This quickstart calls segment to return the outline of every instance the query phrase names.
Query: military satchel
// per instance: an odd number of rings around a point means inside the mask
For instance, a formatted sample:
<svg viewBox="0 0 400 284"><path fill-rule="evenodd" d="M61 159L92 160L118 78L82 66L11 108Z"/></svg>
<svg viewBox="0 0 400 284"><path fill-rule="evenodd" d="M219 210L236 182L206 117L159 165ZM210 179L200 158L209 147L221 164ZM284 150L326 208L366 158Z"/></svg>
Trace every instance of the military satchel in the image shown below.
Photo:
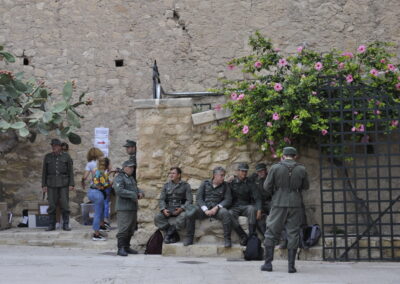
<svg viewBox="0 0 400 284"><path fill-rule="evenodd" d="M151 236L147 242L145 252L145 254L162 254L163 236L160 230L161 229L157 229L153 235L151 235Z"/></svg>
<svg viewBox="0 0 400 284"><path fill-rule="evenodd" d="M260 240L257 236L256 234L252 234L248 239L246 248L244 252L244 259L247 260L263 260L264 250L261 245L261 241Z"/></svg>

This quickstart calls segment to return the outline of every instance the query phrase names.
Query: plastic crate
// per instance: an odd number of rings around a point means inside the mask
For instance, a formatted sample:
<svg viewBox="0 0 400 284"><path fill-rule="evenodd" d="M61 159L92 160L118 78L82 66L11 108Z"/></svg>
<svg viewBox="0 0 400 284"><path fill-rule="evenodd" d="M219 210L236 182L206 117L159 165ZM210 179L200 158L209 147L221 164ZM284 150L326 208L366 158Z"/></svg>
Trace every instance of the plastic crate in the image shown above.
<svg viewBox="0 0 400 284"><path fill-rule="evenodd" d="M81 203L82 225L92 225L94 216L94 204L90 203L89 204L83 203Z"/></svg>

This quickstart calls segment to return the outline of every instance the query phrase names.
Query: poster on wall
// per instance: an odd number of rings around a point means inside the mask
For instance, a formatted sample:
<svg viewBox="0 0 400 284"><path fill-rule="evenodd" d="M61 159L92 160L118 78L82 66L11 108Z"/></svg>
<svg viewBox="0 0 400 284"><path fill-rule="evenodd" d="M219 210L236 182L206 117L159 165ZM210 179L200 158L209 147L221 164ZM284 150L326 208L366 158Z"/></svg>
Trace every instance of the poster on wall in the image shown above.
<svg viewBox="0 0 400 284"><path fill-rule="evenodd" d="M99 148L104 154L107 158L109 154L109 128L99 127L100 128L95 128L94 141L93 143L95 148L96 147Z"/></svg>

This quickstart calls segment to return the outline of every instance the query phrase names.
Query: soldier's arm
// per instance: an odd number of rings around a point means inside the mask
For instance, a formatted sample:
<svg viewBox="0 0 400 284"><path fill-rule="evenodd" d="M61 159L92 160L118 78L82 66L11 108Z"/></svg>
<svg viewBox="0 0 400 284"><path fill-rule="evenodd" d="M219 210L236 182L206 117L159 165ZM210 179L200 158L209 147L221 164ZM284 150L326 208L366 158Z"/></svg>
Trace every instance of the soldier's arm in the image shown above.
<svg viewBox="0 0 400 284"><path fill-rule="evenodd" d="M228 183L224 186L226 186L226 189L224 194L224 198L220 203L221 206L225 208L229 208L232 203L232 197L231 188L229 184Z"/></svg>
<svg viewBox="0 0 400 284"><path fill-rule="evenodd" d="M205 183L204 181L200 186L197 191L196 198L197 205L204 211L203 208L204 208L203 206L207 207L204 200Z"/></svg>
<svg viewBox="0 0 400 284"><path fill-rule="evenodd" d="M274 171L275 173L274 167L272 167L264 183L263 187L266 193L267 198L268 197L272 196L274 187Z"/></svg>
<svg viewBox="0 0 400 284"><path fill-rule="evenodd" d="M69 184L69 186L75 187L73 186L75 186L74 181L73 164L72 158L67 154L68 156L68 160L67 164L68 168Z"/></svg>
<svg viewBox="0 0 400 284"><path fill-rule="evenodd" d="M42 176L42 187L46 187L47 185L47 178L46 180L47 172L47 168L46 164L47 166L46 160L47 162L47 155L46 155L43 161Z"/></svg>
<svg viewBox="0 0 400 284"><path fill-rule="evenodd" d="M137 201L138 197L136 192L134 191L128 190L127 191L125 182L123 178L119 176L118 175L114 181L113 188L114 188L117 195L118 196L124 198L131 199L135 201Z"/></svg>
<svg viewBox="0 0 400 284"><path fill-rule="evenodd" d="M187 205L189 205L193 203L193 197L191 187L189 184L186 184L185 188L186 198L185 204L184 204L180 207L184 209Z"/></svg>
<svg viewBox="0 0 400 284"><path fill-rule="evenodd" d="M261 210L262 208L262 201L261 194L258 187L257 187L255 183L252 183L252 191L253 199L255 202L256 211L257 210Z"/></svg>
<svg viewBox="0 0 400 284"><path fill-rule="evenodd" d="M160 194L159 201L159 205L160 211L164 211L162 210L166 209L166 188L167 184L165 184L162 189Z"/></svg>

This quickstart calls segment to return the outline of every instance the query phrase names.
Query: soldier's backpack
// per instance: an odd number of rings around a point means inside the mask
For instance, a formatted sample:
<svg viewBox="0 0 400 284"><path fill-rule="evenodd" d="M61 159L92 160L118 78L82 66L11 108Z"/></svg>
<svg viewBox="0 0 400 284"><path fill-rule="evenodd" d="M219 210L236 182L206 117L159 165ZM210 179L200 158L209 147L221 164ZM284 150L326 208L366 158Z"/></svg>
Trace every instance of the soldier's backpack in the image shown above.
<svg viewBox="0 0 400 284"><path fill-rule="evenodd" d="M147 242L145 252L145 254L160 254L162 253L163 237L163 236L160 230L158 228L152 236L151 236Z"/></svg>
<svg viewBox="0 0 400 284"><path fill-rule="evenodd" d="M261 242L259 238L254 234L248 238L246 249L244 252L244 259L247 260L263 260L264 250L261 246Z"/></svg>
<svg viewBox="0 0 400 284"><path fill-rule="evenodd" d="M300 229L300 240L299 247L302 248L306 249L316 245L317 244L318 244L319 239L321 236L321 230L319 224L315 224L310 226L306 226Z"/></svg>

